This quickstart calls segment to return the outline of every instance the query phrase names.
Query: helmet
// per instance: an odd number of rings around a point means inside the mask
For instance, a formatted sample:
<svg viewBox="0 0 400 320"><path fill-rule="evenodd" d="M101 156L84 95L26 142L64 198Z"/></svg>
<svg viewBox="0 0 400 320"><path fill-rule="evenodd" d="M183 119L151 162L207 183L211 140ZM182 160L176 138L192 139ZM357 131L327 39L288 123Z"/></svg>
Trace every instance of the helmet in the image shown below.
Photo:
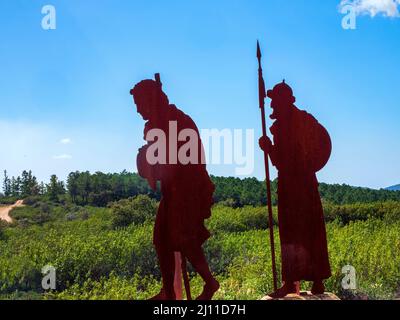
<svg viewBox="0 0 400 320"><path fill-rule="evenodd" d="M286 84L285 80L284 80L273 88L273 90L268 90L267 95L269 98L274 99L285 100L289 100L293 103L295 102L295 98L293 95L293 91L290 86Z"/></svg>

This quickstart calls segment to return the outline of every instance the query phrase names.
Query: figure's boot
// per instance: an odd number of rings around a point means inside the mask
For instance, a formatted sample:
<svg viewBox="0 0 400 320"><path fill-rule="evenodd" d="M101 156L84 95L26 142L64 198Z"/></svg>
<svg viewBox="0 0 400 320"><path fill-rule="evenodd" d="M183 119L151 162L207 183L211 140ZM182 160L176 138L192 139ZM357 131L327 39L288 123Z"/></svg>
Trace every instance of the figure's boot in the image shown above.
<svg viewBox="0 0 400 320"><path fill-rule="evenodd" d="M219 282L217 280L213 278L213 279L206 283L203 289L203 291L200 295L200 296L196 298L196 300L211 301L215 293L219 290L220 286Z"/></svg>
<svg viewBox="0 0 400 320"><path fill-rule="evenodd" d="M311 291L313 295L317 295L324 294L325 290L325 287L322 280L315 280L313 283L312 289Z"/></svg>
<svg viewBox="0 0 400 320"><path fill-rule="evenodd" d="M289 294L293 294L300 295L300 282L296 281L297 282L285 282L282 287L278 289L278 290L271 294L269 296L274 299L278 299L283 298Z"/></svg>

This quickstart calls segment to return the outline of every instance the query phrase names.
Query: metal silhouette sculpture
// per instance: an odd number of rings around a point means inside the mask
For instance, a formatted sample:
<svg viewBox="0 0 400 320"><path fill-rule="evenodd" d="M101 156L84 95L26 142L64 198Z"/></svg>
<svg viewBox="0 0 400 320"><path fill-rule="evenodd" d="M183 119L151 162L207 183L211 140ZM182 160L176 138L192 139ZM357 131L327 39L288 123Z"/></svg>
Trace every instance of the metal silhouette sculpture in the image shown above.
<svg viewBox="0 0 400 320"><path fill-rule="evenodd" d="M208 174L203 160L204 154L199 132L193 120L174 105L169 104L168 98L163 91L159 75L156 73L156 80L144 80L137 84L131 91L138 111L146 122L144 132L145 140L149 142L140 149L137 158L137 166L139 174L146 179L153 189L157 189L157 182L160 182L162 196L155 223L153 240L158 257L162 278L163 285L159 294L155 296L152 300L176 300L177 298L174 288L175 264L175 252L181 253L182 267L187 298L191 300L189 281L186 270L186 258L205 281L204 290L196 300L210 300L219 288L219 283L212 275L202 248L203 244L211 235L204 225L204 220L210 218L213 201L213 195L215 188ZM148 152L158 141L149 141L148 136L153 129L160 130L165 133L165 158L167 162L154 163L148 159ZM176 136L189 131L195 134L194 140L197 140L195 156L190 163L182 163L178 153L187 141Z"/></svg>
<svg viewBox="0 0 400 320"><path fill-rule="evenodd" d="M296 100L290 87L283 81L265 94L264 84L261 72L260 79L260 102L267 96L271 99L271 107L274 113L269 117L275 121L270 129L273 136L273 143L267 136L265 130L260 142L260 148L264 151L278 171L278 215L281 252L282 274L283 286L269 296L276 298L280 298L292 293L300 294L300 280L313 281L312 294L323 294L325 289L323 281L331 276L331 272L328 254L325 224L323 212L316 175L327 163L330 157L332 147L329 135L325 128L310 114L297 108L294 104ZM258 46L258 57L262 56ZM274 274L274 284L276 279Z"/></svg>

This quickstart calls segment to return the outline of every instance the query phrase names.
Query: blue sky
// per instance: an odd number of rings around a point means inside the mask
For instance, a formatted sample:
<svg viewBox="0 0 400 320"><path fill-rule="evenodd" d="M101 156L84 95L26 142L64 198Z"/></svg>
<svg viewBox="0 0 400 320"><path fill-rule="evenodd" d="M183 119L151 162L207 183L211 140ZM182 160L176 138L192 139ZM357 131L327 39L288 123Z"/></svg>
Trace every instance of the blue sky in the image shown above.
<svg viewBox="0 0 400 320"><path fill-rule="evenodd" d="M45 0L5 0L0 2L0 134L2 142L0 169L6 169L12 174L18 174L24 169L32 169L39 178L46 180L53 172L64 179L69 171L82 170L113 172L125 169L135 170L136 151L142 144L143 120L136 113L129 91L134 84L160 71L169 100L192 116L200 128L256 129L256 136L260 135L260 121L257 103L257 62L255 56L256 39L260 40L263 49L266 84L269 88L284 78L293 87L298 107L312 113L330 132L333 142L333 154L330 162L319 175L320 181L378 188L400 183L400 104L399 76L400 64L400 19L383 11L372 18L368 13L369 7L362 7L355 30L344 30L341 23L343 16L339 11L340 0L313 1L249 0L168 0ZM41 28L42 6L54 4L57 14L57 29L45 31ZM210 166L210 173L217 175L235 175L232 166ZM262 155L257 149L254 176L264 179ZM373 4L377 0L361 0L361 5Z"/></svg>

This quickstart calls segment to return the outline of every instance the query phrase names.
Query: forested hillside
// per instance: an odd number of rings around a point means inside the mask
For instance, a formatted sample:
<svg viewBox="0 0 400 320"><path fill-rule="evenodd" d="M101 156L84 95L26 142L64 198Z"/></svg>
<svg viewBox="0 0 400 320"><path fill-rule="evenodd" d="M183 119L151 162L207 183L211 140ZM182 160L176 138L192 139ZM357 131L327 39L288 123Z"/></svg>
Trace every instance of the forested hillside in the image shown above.
<svg viewBox="0 0 400 320"><path fill-rule="evenodd" d="M138 174L125 171L118 173L107 173L97 172L92 174L88 172L74 172L70 173L65 183L53 175L48 183L39 182L31 171L23 171L20 177L10 177L4 171L3 186L3 193L0 197L0 203L13 203L18 198L41 197L54 201L70 201L75 204L82 205L90 205L100 207L104 207L110 202L140 195L147 195L156 200L160 200L160 192L151 190L146 182ZM219 177L211 176L216 188L214 195L215 203L220 203L232 207L242 207L248 205L257 206L266 204L266 188L265 183L254 178L241 179L230 177ZM382 201L400 201L400 191L379 190L335 184L333 185L320 183L320 194L324 202L336 204L368 203ZM277 204L276 199L277 180L272 182L273 205Z"/></svg>
<svg viewBox="0 0 400 320"><path fill-rule="evenodd" d="M112 174L81 172L72 172L65 183L53 175L48 183L40 183L30 171L24 171L20 177L10 177L4 172L3 193L0 203L14 203L16 199L24 199L25 206L13 208L10 214L12 224L0 222L0 299L143 299L154 295L160 288L160 276L152 240L152 229L161 193L150 190L146 182L134 173L125 172ZM400 192L351 187L344 185L320 184L328 235L329 252L333 275L327 282L327 289L344 299L365 298L380 299L393 298L399 295L400 264L398 252L400 245ZM214 197L216 203L212 210L212 217L206 222L213 236L204 246L212 269L221 283L221 289L217 294L217 299L259 299L271 290L271 254L268 242L268 222L265 204L265 183L256 179L245 179L212 177L216 187ZM41 287L42 269L45 265L55 266L57 273L57 290L45 293ZM357 290L343 291L341 285L343 277L342 267L349 264L357 270ZM200 291L202 285L199 277L190 269L190 274L194 295ZM276 242L278 245L277 211L274 206L274 220ZM274 196L278 184L275 180L272 184ZM303 283L303 289L309 289L309 284ZM279 244L276 251L279 258Z"/></svg>
<svg viewBox="0 0 400 320"><path fill-rule="evenodd" d="M29 205L14 209L11 213L14 223L10 225L0 225L0 299L146 299L157 293L161 286L159 269L152 241L152 232L157 205L156 201L145 195L112 203L106 208L47 202L33 202ZM400 202L385 202L385 203L325 206L330 259L333 275L326 283L328 291L333 292L343 299L365 298L376 299L391 299L398 295L400 287L400 257L397 252L400 245ZM259 299L272 291L271 254L268 238L268 221L265 207L253 207L233 208L216 204L207 225L213 236L205 243L205 251L212 270L221 283L221 289L217 294L216 299ZM57 269L57 283L56 290L46 292L41 288L42 275L41 270L47 264ZM341 284L343 277L342 268L346 265L354 266L357 273L357 290L343 290ZM194 296L198 295L202 287L201 278L190 269L190 280ZM279 235L276 227L277 260L279 269ZM305 282L302 289L310 289L310 284ZM274 224L276 224L276 209L274 208Z"/></svg>

